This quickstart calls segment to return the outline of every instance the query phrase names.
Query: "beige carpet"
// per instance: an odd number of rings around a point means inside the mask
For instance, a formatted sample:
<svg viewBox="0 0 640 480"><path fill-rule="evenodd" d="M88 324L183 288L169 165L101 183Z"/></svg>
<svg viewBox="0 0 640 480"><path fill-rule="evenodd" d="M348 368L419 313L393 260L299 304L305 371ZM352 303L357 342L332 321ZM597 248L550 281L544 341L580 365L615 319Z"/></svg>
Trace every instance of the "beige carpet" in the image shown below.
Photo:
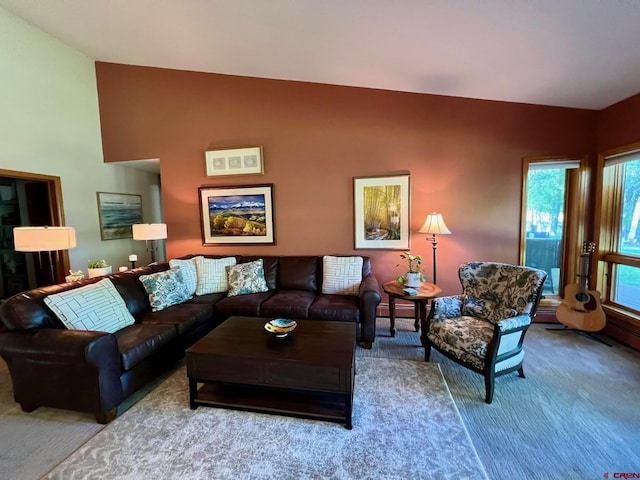
<svg viewBox="0 0 640 480"><path fill-rule="evenodd" d="M5 362L0 358L0 480L37 480L66 458L106 426L95 422L95 418L92 414L42 407L30 413L23 413L18 404L14 402L10 376ZM124 412L165 379L166 374L132 396L119 409L119 414Z"/></svg>
<svg viewBox="0 0 640 480"><path fill-rule="evenodd" d="M149 395L96 435L48 475L45 479L176 479L340 479L487 479L437 365L412 361L366 358L358 358L353 413L353 431L339 424L280 416L203 407L190 411L185 368L181 368Z"/></svg>
<svg viewBox="0 0 640 480"><path fill-rule="evenodd" d="M439 364L466 427L490 478L494 480L510 480L514 479L541 480L553 479L572 480L602 479L606 473L612 479L615 473L630 472L640 475L640 353L609 338L612 348L574 332L545 330L551 325L533 324L525 337L525 380L515 373L496 378L494 401L489 406L484 401L484 377L458 365L434 351L430 359ZM358 355L423 360L424 350L410 320L399 320L397 337L389 337L389 320L380 318L378 322L375 349L360 350Z"/></svg>
<svg viewBox="0 0 640 480"><path fill-rule="evenodd" d="M483 403L484 389L482 377L459 366L434 352L431 359L438 362L467 429L490 478L495 480L560 478L581 480L602 478L606 472L612 477L615 472L640 472L640 396L640 353L617 343L611 348L570 332L547 332L544 325L533 325L526 337L525 380L514 374L497 379L493 405ZM44 408L30 414L23 414L13 401L9 376L4 363L0 359L0 479L35 480L62 461L102 427L89 415ZM378 321L377 339L372 350L356 349L357 356L422 360L423 351L411 320L398 320L398 336L389 338L389 320L381 317Z"/></svg>

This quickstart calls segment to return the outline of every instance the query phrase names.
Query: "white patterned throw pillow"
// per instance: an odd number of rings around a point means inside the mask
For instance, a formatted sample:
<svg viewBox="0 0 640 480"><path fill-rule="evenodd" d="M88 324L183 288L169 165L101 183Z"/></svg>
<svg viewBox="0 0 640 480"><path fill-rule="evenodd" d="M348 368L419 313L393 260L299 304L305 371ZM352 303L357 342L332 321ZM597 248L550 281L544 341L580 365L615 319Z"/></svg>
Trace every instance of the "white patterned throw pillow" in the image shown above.
<svg viewBox="0 0 640 480"><path fill-rule="evenodd" d="M340 257L336 256L323 256L323 273L322 294L329 294L352 295L358 295L362 278L363 258L359 256Z"/></svg>
<svg viewBox="0 0 640 480"><path fill-rule="evenodd" d="M232 296L256 293L267 292L268 290L264 273L263 260L258 258L258 260L227 267L227 273L229 289L228 296Z"/></svg>
<svg viewBox="0 0 640 480"><path fill-rule="evenodd" d="M47 296L44 301L47 305L68 329L77 330L102 331L113 333L136 322L128 310L124 301L111 281L107 278L96 283L70 290Z"/></svg>
<svg viewBox="0 0 640 480"><path fill-rule="evenodd" d="M171 269L178 267L180 267L184 282L191 297L196 293L197 281L196 258L204 258L200 256L188 259L170 259L169 264Z"/></svg>
<svg viewBox="0 0 640 480"><path fill-rule="evenodd" d="M173 305L179 304L188 300L192 297L187 286L184 281L182 272L180 267L177 268L148 275L141 275L139 279L143 285L149 297L149 300L152 311L161 311Z"/></svg>
<svg viewBox="0 0 640 480"><path fill-rule="evenodd" d="M226 267L236 265L236 257L228 257L217 259L211 259L203 257L196 257L197 284L195 294L200 295L225 292L228 290Z"/></svg>

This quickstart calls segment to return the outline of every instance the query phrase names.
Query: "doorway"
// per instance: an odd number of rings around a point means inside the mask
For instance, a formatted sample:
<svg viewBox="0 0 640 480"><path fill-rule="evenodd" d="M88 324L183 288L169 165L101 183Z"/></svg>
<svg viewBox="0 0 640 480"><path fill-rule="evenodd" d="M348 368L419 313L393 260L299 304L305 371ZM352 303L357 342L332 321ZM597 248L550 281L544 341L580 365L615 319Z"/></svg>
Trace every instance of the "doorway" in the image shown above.
<svg viewBox="0 0 640 480"><path fill-rule="evenodd" d="M62 282L69 267L68 253L62 250L59 254L16 252L13 239L13 228L19 226L63 226L64 222L60 177L0 169L0 300L25 290L51 284L50 265L53 265L55 283Z"/></svg>

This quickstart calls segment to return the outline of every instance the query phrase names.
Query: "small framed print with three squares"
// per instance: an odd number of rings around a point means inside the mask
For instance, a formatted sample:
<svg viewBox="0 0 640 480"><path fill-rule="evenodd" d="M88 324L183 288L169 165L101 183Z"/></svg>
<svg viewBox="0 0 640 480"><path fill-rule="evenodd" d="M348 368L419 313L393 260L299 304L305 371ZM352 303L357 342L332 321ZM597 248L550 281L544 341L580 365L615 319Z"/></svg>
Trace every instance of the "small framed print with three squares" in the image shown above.
<svg viewBox="0 0 640 480"><path fill-rule="evenodd" d="M264 174L262 154L262 147L249 147L244 148L221 150L213 150L205 152L206 164L206 173L208 177L217 176L241 175L256 174L260 175Z"/></svg>

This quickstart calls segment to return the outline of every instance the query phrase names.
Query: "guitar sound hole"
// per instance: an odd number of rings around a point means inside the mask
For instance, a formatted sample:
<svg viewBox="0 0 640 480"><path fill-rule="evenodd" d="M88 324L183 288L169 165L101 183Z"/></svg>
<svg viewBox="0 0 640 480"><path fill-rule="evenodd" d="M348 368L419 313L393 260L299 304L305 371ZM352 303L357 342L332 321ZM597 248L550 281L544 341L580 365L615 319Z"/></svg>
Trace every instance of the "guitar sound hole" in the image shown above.
<svg viewBox="0 0 640 480"><path fill-rule="evenodd" d="M576 301L577 301L581 303L585 303L586 302L590 299L590 295L584 292L579 292L575 294Z"/></svg>

